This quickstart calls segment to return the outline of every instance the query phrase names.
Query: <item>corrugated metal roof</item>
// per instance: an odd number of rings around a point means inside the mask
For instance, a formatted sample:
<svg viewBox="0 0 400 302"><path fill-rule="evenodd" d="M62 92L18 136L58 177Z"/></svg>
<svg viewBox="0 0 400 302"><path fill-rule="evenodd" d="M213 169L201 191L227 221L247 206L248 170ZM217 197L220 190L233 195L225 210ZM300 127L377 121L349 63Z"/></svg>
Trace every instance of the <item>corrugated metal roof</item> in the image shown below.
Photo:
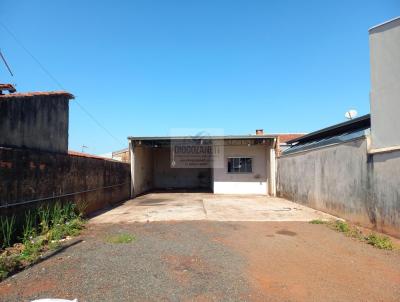
<svg viewBox="0 0 400 302"><path fill-rule="evenodd" d="M320 139L334 136L349 132L353 132L359 130L370 128L370 114L369 114L341 123L328 127L322 129L308 134L292 140L287 141L288 144L295 144L293 143L301 144Z"/></svg>
<svg viewBox="0 0 400 302"><path fill-rule="evenodd" d="M362 130L357 130L349 132L342 133L332 136L324 138L317 139L303 143L296 144L287 149L285 149L282 153L283 156L296 153L315 149L323 147L330 146L346 142L364 137L369 134L369 129L360 129Z"/></svg>

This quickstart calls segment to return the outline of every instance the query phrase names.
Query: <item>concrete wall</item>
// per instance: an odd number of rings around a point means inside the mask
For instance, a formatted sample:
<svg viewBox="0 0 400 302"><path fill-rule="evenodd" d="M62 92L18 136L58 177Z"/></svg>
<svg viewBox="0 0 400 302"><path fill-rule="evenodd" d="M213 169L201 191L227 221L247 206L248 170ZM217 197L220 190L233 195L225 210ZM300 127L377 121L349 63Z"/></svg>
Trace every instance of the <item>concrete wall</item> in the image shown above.
<svg viewBox="0 0 400 302"><path fill-rule="evenodd" d="M270 148L261 145L255 146L246 146L224 146L224 168L215 168L213 171L214 178L213 183L213 189L215 194L261 194L263 195L268 194L268 176L269 156L268 156ZM228 173L227 169L228 157L252 157L252 163L253 173Z"/></svg>
<svg viewBox="0 0 400 302"><path fill-rule="evenodd" d="M133 150L135 150L134 155L135 160L134 171L133 176L134 174L134 194L137 195L152 189L154 184L153 179L153 149L149 147L144 147L138 146Z"/></svg>
<svg viewBox="0 0 400 302"><path fill-rule="evenodd" d="M371 92L370 96L371 100L371 141L373 149L396 147L400 147L400 113L400 18L369 30L370 32L370 50L371 72Z"/></svg>
<svg viewBox="0 0 400 302"><path fill-rule="evenodd" d="M50 94L48 95L36 95L26 96L10 95L0 96L0 146L26 148L55 152L67 153L68 149L68 125L69 99L72 97L67 94Z"/></svg>
<svg viewBox="0 0 400 302"><path fill-rule="evenodd" d="M55 153L18 149L0 148L0 205L10 204L78 192L91 190L85 193L72 195L59 199L67 201L83 202L87 204L87 212L91 212L129 198L130 194L130 168L129 164L114 161ZM8 210L19 210L19 207L13 207ZM6 211L7 209L0 207L0 211ZM58 198L46 202L54 202ZM110 188L103 187L118 185ZM39 204L35 202L33 206Z"/></svg>
<svg viewBox="0 0 400 302"><path fill-rule="evenodd" d="M400 152L383 154L367 155L367 138L356 140L328 147L306 151L296 154L283 156L278 159L278 194L299 203L333 214L364 226L375 228L396 236L400 236Z"/></svg>

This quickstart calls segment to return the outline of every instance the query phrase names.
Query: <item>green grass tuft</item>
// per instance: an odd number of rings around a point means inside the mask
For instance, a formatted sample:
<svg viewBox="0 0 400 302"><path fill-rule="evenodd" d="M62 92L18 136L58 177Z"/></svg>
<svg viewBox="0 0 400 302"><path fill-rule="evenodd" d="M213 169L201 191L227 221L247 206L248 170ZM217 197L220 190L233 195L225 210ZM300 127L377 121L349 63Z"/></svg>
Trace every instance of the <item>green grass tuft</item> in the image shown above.
<svg viewBox="0 0 400 302"><path fill-rule="evenodd" d="M308 223L313 224L325 224L326 222L320 219L315 219L313 220L312 220Z"/></svg>
<svg viewBox="0 0 400 302"><path fill-rule="evenodd" d="M117 244L128 243L132 242L136 240L135 236L132 235L127 233L124 233L120 234L112 235L106 238L106 241L110 243Z"/></svg>
<svg viewBox="0 0 400 302"><path fill-rule="evenodd" d="M340 232L347 234L350 233L351 229L349 225L345 222L343 221L337 220L332 224L333 228Z"/></svg>
<svg viewBox="0 0 400 302"><path fill-rule="evenodd" d="M15 215L10 216L12 217L2 216L0 218L0 239L1 239L0 243L2 248L9 247L12 243L14 235L15 237L16 222Z"/></svg>
<svg viewBox="0 0 400 302"><path fill-rule="evenodd" d="M371 233L365 237L366 242L371 245L377 248L382 249L389 250L393 250L394 248L394 246L390 238L386 236L380 235L375 233Z"/></svg>

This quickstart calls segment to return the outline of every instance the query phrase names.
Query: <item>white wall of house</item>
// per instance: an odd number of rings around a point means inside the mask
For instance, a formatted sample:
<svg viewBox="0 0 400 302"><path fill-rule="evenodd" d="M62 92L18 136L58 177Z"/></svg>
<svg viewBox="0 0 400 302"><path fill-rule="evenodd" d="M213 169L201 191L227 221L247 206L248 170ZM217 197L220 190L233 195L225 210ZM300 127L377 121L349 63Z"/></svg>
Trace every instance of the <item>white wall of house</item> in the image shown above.
<svg viewBox="0 0 400 302"><path fill-rule="evenodd" d="M244 145L238 146L224 146L224 168L214 168L213 173L213 189L215 194L252 194L265 195L269 193L268 186L268 182L269 172L267 168L269 165L269 147L262 145L254 145L250 146ZM228 157L248 157L252 158L252 173L228 173Z"/></svg>

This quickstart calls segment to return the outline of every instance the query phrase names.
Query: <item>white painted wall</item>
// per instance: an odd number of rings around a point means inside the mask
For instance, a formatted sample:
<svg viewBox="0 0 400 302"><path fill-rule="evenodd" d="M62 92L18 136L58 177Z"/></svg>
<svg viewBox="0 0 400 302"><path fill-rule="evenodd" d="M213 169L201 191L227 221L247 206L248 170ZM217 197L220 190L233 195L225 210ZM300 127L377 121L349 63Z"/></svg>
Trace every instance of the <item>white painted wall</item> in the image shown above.
<svg viewBox="0 0 400 302"><path fill-rule="evenodd" d="M269 165L269 152L270 148L262 145L256 146L224 146L224 168L214 168L213 173L214 178L213 185L214 194L253 194L264 195L268 194L268 177L269 173L267 169ZM227 163L229 157L252 157L252 163L253 173L227 173Z"/></svg>

